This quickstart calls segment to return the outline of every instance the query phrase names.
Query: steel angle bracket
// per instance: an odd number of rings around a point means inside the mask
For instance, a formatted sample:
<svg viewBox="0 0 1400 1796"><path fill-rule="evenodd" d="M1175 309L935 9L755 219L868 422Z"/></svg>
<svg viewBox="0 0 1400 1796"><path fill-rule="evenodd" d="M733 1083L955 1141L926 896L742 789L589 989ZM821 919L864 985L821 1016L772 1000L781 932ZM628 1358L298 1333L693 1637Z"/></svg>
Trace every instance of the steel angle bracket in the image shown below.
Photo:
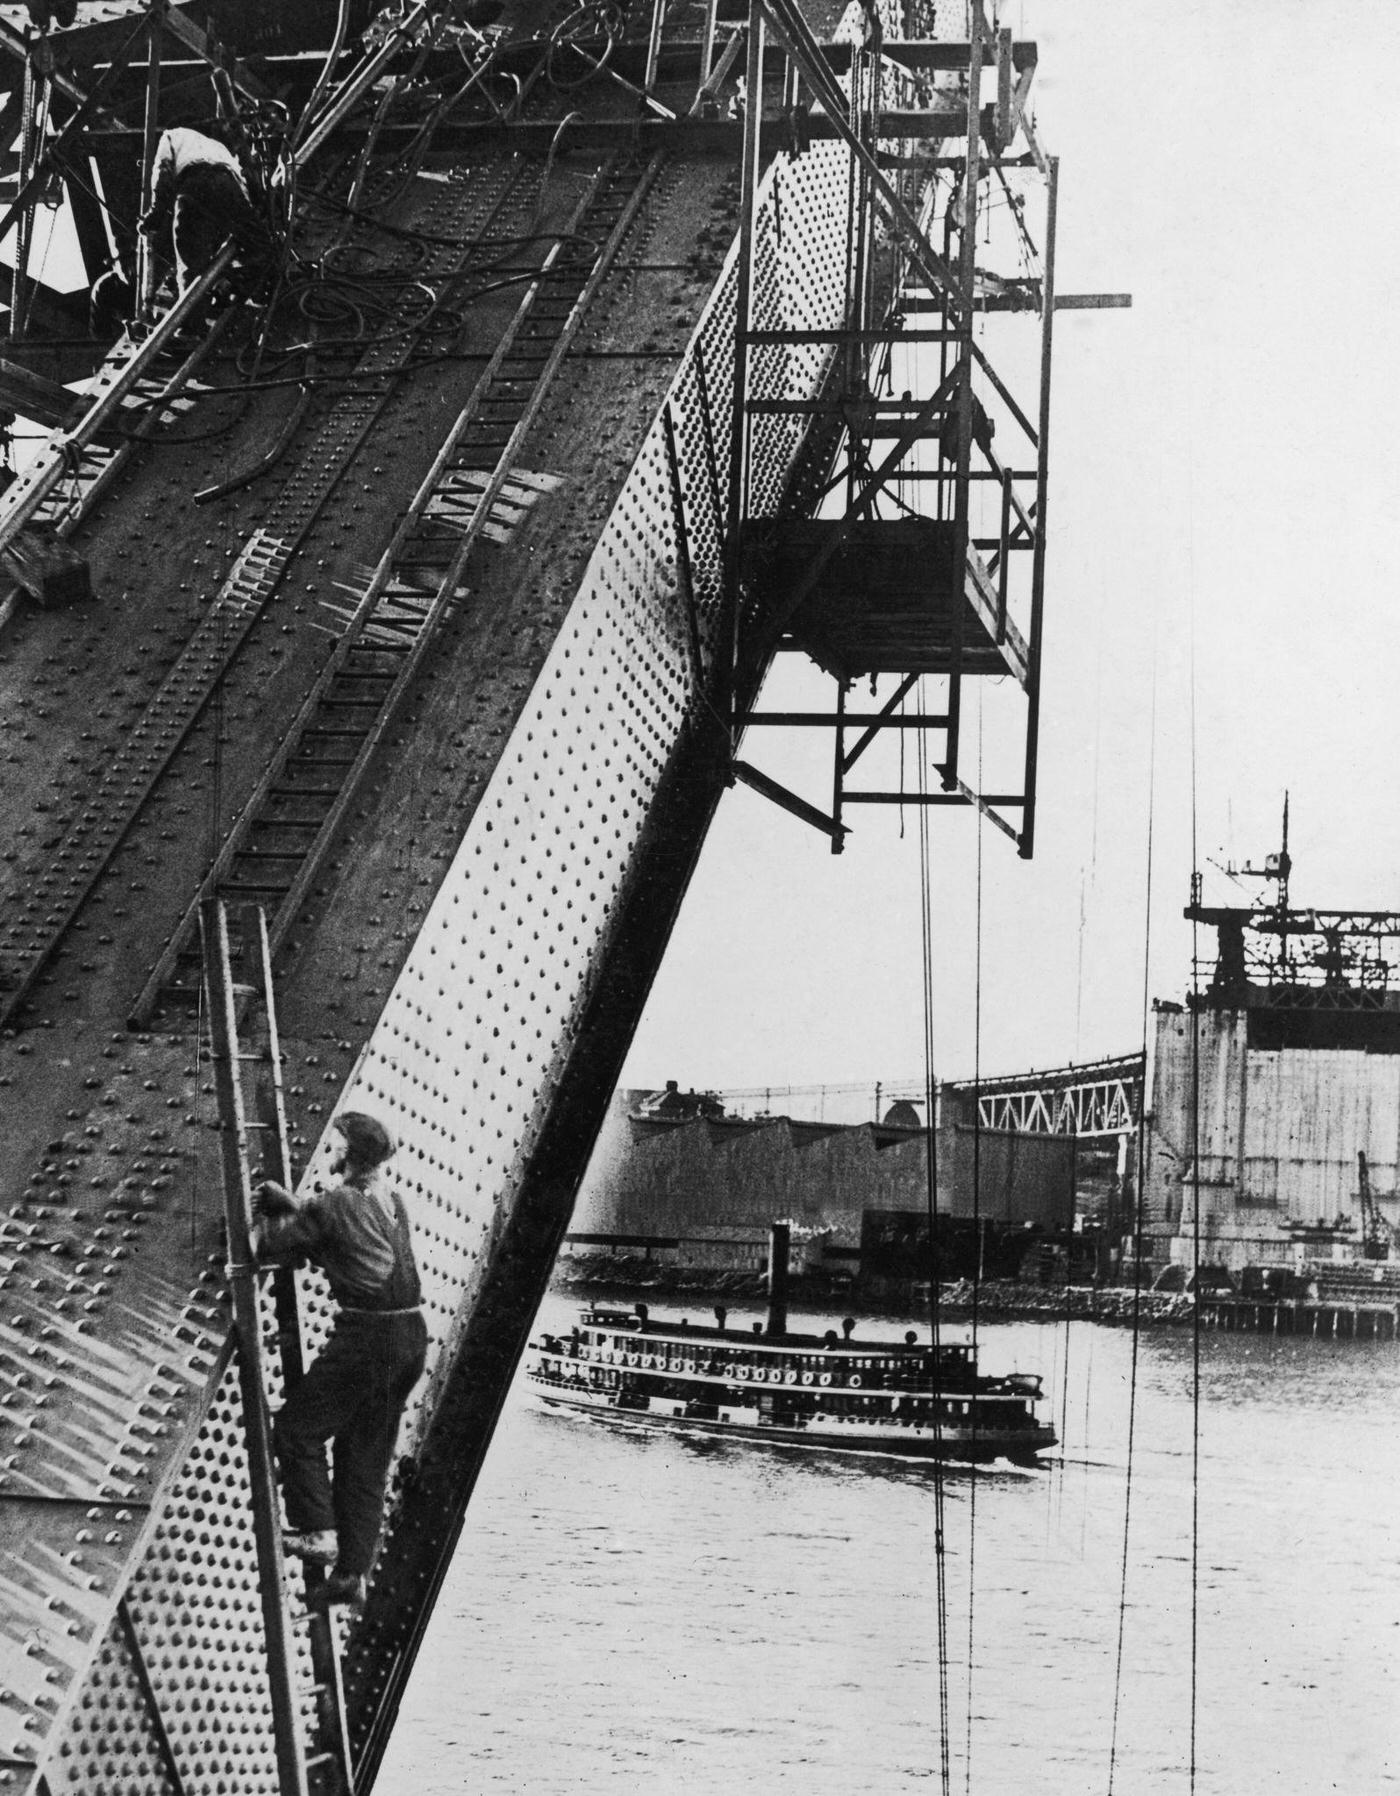
<svg viewBox="0 0 1400 1796"><path fill-rule="evenodd" d="M833 842L833 852L839 852L848 827L820 810L762 771L741 760L734 760L731 766L732 779L748 786L785 810L831 838Z"/></svg>

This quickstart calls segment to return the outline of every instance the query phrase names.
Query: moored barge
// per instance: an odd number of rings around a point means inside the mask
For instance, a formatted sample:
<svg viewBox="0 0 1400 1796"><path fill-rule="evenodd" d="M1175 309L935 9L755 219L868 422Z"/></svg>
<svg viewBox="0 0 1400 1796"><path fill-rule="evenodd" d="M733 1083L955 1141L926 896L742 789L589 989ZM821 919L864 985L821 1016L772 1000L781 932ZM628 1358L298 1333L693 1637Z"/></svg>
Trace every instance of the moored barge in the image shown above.
<svg viewBox="0 0 1400 1796"><path fill-rule="evenodd" d="M552 1405L658 1427L677 1427L768 1442L982 1463L998 1460L1026 1463L1057 1443L1054 1431L1036 1416L1040 1378L1018 1374L986 1377L978 1372L975 1349L968 1344L920 1342L912 1330L898 1343L857 1340L849 1317L841 1333L801 1334L754 1325L753 1333L726 1327L726 1310L717 1307L715 1327L652 1318L646 1304L629 1311L598 1306L585 1308L570 1334L546 1333L534 1343L527 1375L532 1390Z"/></svg>

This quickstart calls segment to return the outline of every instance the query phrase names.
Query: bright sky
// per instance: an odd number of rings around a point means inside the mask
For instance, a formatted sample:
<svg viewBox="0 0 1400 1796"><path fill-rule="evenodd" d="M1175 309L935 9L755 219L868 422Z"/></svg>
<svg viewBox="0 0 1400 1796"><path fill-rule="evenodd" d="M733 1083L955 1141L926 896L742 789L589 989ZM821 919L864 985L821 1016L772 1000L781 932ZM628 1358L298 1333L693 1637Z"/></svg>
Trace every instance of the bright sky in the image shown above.
<svg viewBox="0 0 1400 1796"><path fill-rule="evenodd" d="M1400 480L1393 416L1400 392L1393 296L1400 288L1390 112L1377 78L1400 53L1400 10L1372 0L1012 0L1002 19L1041 44L1035 106L1042 140L1061 157L1060 290L1132 292L1132 311L1057 315L1038 842L1032 864L984 825L981 855L981 1068L994 1073L1130 1051L1142 1042L1148 830L1153 827L1150 994L1179 998L1190 977L1190 929L1181 919L1192 866L1192 817L1209 897L1246 903L1259 888L1232 885L1211 863L1258 861L1276 845L1284 789L1291 791L1295 902L1400 909L1400 832L1390 780L1399 763L1400 537L1391 526ZM858 811L845 853L743 787L726 796L627 1067L625 1083L738 1087L919 1078L923 1069L918 831L877 810ZM934 811L935 1027L939 1076L970 1074L976 1053L978 832L970 813ZM829 793L829 741L800 783L814 798Z"/></svg>

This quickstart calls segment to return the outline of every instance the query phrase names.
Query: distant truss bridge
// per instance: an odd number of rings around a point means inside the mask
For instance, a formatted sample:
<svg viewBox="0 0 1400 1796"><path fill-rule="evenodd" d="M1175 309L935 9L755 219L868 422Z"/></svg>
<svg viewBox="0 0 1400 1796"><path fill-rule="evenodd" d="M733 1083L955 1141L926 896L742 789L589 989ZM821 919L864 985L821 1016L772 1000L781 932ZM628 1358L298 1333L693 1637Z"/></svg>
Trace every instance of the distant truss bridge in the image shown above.
<svg viewBox="0 0 1400 1796"><path fill-rule="evenodd" d="M1084 1138L1119 1136L1135 1130L1141 1120L1145 1059L1141 1052L1118 1058L979 1081L966 1081L943 1088L945 1097L961 1104L968 1122L975 1120L982 1128L1023 1133L1069 1135Z"/></svg>

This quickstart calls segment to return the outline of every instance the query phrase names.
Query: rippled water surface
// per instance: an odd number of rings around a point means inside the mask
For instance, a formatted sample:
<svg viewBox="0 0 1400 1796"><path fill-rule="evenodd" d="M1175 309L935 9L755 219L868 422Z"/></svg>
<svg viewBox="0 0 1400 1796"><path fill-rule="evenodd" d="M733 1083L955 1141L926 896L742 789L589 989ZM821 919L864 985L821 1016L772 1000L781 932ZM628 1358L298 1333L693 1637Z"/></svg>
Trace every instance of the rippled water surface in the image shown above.
<svg viewBox="0 0 1400 1796"><path fill-rule="evenodd" d="M926 1466L652 1433L548 1411L520 1386L508 1406L377 1787L391 1796L449 1796L495 1790L554 1796L646 1790L712 1796L752 1789L788 1796L853 1796L941 1786L935 1482ZM1217 1796L1344 1790L1362 1796L1400 1786L1400 1449L1400 1347L1207 1335L1202 1342L1197 1578L1197 1790ZM1113 1327L1010 1324L982 1330L983 1369L1041 1372L1065 1450L1041 1471L950 1472L944 1482L950 1789L978 1796L1072 1796L1109 1790L1129 1439L1132 1335ZM1157 1330L1140 1339L1114 1792L1188 1791L1192 1641L1192 1346L1189 1332ZM566 1327L576 1305L551 1297L545 1319ZM860 1331L897 1338L903 1324L870 1322Z"/></svg>

